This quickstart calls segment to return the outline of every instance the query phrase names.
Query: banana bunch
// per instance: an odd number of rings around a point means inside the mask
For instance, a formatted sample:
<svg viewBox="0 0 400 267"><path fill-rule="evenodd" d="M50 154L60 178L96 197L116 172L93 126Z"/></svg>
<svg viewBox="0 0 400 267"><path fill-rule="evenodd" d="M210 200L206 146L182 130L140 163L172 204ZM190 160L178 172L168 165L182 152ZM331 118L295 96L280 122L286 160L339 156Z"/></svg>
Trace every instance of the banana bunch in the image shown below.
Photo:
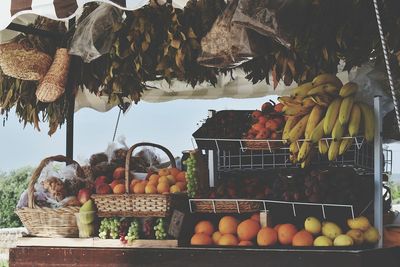
<svg viewBox="0 0 400 267"><path fill-rule="evenodd" d="M351 82L344 84L334 75L330 74L322 74L314 78L312 82L305 83L294 89L291 95L279 97L278 101L284 105L283 111L287 117L287 120L282 135L282 139L290 143L291 160L297 163L301 163L302 168L306 166L310 163L312 154L318 150L322 154L326 154L329 160L334 160L340 155L344 154L353 142L353 137L363 134L367 142L373 141L374 135L374 113L372 108L367 104L355 101L355 95L358 89L358 84ZM332 140L322 139L325 137L332 138Z"/></svg>

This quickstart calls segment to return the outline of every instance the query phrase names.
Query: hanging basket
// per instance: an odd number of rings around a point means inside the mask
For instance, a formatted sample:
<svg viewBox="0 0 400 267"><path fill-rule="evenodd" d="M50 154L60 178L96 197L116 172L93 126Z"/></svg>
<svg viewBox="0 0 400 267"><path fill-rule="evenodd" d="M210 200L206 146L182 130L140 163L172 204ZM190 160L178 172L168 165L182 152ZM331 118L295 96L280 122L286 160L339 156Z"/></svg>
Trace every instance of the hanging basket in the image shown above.
<svg viewBox="0 0 400 267"><path fill-rule="evenodd" d="M54 208L42 207L37 207L34 200L34 194L35 190L34 187L43 169L48 163L53 161L62 162L69 164L77 164L77 175L83 177L84 174L82 169L77 162L59 154L58 156L49 157L43 160L32 175L31 180L28 186L28 208L17 209L16 212L24 226L26 227L30 235L41 237L78 237L78 226L77 228L75 213L79 212L79 207L74 206L52 209Z"/></svg>
<svg viewBox="0 0 400 267"><path fill-rule="evenodd" d="M13 42L4 44L0 44L0 66L5 75L15 78L23 80L28 80L37 81L42 80L45 75L49 69L52 62L52 58L45 53L41 52L36 49L28 49L21 43Z"/></svg>
<svg viewBox="0 0 400 267"><path fill-rule="evenodd" d="M130 193L129 179L130 173L129 171L130 167L132 151L141 146L151 146L162 150L169 157L171 166L176 167L175 159L170 151L166 148L160 145L151 143L139 143L132 146L128 151L126 156L125 173L125 194L96 194L92 195L98 210L98 217L105 217L119 216L124 217L165 217L170 215L173 207L180 197L176 194L136 194Z"/></svg>
<svg viewBox="0 0 400 267"><path fill-rule="evenodd" d="M60 48L56 51L53 63L51 65L49 70L38 87L36 91L36 96L38 100L42 102L49 103L56 101L65 91L69 70L70 60L70 56L66 48Z"/></svg>

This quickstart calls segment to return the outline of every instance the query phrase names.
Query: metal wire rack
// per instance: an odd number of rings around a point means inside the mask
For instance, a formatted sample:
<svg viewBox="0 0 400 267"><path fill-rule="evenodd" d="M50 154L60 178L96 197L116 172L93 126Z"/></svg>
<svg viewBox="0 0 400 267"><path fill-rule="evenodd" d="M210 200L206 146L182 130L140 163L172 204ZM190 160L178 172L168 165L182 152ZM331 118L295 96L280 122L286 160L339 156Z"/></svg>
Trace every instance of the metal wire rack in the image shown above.
<svg viewBox="0 0 400 267"><path fill-rule="evenodd" d="M264 200L242 199L189 199L189 209L191 213L196 213L196 203L203 202L209 202L212 206L213 210L211 211L214 213L219 213L217 206L218 206L218 203L235 202L237 209L237 213L242 213L241 208L241 203L246 202L254 202L260 204L260 211L267 211L269 206L272 204L280 204L290 206L294 217L298 216L298 208L301 206L310 206L319 207L323 218L326 220L327 208L331 207L347 209L351 214L352 218L356 217L355 216L353 205L334 204L324 203L318 203L296 202L292 202L269 200Z"/></svg>

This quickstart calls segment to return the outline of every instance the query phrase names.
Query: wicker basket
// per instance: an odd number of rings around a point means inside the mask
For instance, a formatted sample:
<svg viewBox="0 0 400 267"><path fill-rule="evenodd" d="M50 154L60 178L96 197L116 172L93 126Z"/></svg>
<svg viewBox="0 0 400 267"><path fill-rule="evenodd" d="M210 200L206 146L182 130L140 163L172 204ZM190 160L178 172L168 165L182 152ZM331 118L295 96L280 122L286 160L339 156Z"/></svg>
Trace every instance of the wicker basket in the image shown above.
<svg viewBox="0 0 400 267"><path fill-rule="evenodd" d="M43 160L32 175L31 180L28 186L28 208L17 209L16 212L23 224L32 236L47 237L74 237L78 236L78 229L74 213L79 212L79 207L72 206L55 209L46 207L36 207L34 200L34 187L40 175L42 170L48 163L53 161L62 162L69 164L75 164L78 166L77 171L78 176L83 176L83 171L77 162L59 154L58 156L49 157Z"/></svg>
<svg viewBox="0 0 400 267"><path fill-rule="evenodd" d="M267 140L260 141L254 140L256 141L245 141L245 145L246 149L253 150L269 150L278 149L283 147L286 145L281 141L275 141L271 140L265 141Z"/></svg>
<svg viewBox="0 0 400 267"><path fill-rule="evenodd" d="M175 203L179 198L179 196L172 194L130 194L129 177L130 160L132 155L133 150L141 146L151 146L159 149L166 153L170 160L172 167L176 167L175 159L169 150L160 145L151 143L139 143L132 146L127 152L125 168L125 194L104 194L106 195L96 194L92 195L97 207L99 217L121 216L126 217L164 217L169 216Z"/></svg>
<svg viewBox="0 0 400 267"><path fill-rule="evenodd" d="M191 203L192 207L192 210L198 213L238 213L256 212L260 211L261 207L261 203L257 202L247 201L243 200L221 201L214 201L211 199L209 200L204 200L194 201Z"/></svg>

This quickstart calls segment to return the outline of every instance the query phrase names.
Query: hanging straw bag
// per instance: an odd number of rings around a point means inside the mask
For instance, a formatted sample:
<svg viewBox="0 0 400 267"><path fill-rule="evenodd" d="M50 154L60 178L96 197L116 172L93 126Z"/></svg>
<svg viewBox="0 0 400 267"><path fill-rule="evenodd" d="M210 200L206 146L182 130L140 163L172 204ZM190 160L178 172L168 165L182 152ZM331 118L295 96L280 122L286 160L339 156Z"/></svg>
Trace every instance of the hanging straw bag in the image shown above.
<svg viewBox="0 0 400 267"><path fill-rule="evenodd" d="M51 65L49 70L40 84L37 89L36 94L37 99L42 102L49 103L56 101L65 91L65 87L67 82L69 70L70 62L70 56L66 48L60 48L56 51L53 63Z"/></svg>
<svg viewBox="0 0 400 267"><path fill-rule="evenodd" d="M42 80L49 68L52 62L52 58L48 55L36 49L32 48L28 48L21 42L9 42L11 43L0 44L0 66L5 75L15 78L23 80L28 80L37 81Z"/></svg>
<svg viewBox="0 0 400 267"><path fill-rule="evenodd" d="M43 160L32 175L31 180L28 186L28 208L17 209L16 212L24 226L26 227L30 235L41 237L78 237L78 226L77 228L75 213L79 212L79 207L71 206L61 208L37 207L34 200L34 194L35 190L34 187L43 169L48 163L53 161L62 162L69 164L77 164L77 175L83 177L84 174L82 169L77 162L59 154L58 156L49 157Z"/></svg>

